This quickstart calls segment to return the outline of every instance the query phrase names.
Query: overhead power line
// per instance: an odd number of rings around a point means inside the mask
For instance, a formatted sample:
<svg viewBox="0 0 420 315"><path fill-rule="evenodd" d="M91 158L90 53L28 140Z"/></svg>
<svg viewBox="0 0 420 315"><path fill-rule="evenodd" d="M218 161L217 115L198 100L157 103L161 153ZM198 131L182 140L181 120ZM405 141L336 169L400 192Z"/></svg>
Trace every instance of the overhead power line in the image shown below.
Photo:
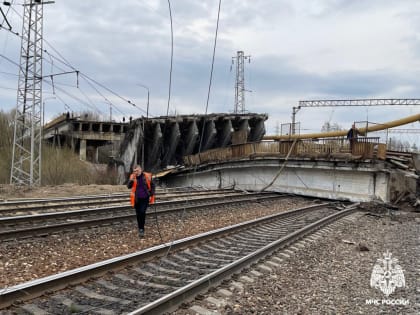
<svg viewBox="0 0 420 315"><path fill-rule="evenodd" d="M146 111L130 100L122 96L116 92L102 84L97 81L86 74L81 72L72 65L53 45L43 38L42 41L52 49L59 57L55 56L44 49L43 52L47 53L50 57L60 62L74 71L76 71L82 76L109 92L120 99L136 108L145 113ZM108 104L110 104L119 112L124 115L125 115L119 108L108 99L101 94L106 100ZM15 8L11 7L14 12L23 19L23 17ZM17 33L11 32L15 35L21 38L23 37ZM59 68L55 65L53 65L65 73L66 70ZM45 60L47 62L52 63L51 61ZM95 89L97 92L99 90ZM154 115L149 115L152 117Z"/></svg>

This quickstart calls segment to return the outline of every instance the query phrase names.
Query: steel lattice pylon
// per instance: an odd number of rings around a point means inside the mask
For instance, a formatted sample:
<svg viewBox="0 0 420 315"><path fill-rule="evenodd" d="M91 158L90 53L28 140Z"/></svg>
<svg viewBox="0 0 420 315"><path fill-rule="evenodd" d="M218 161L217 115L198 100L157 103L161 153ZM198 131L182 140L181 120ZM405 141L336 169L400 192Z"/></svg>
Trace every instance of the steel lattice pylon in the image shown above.
<svg viewBox="0 0 420 315"><path fill-rule="evenodd" d="M41 184L41 154L42 120L42 25L43 5L40 1L26 0L23 6L24 10L21 47L19 75L15 121L11 176L11 184L16 184L30 186L37 186Z"/></svg>
<svg viewBox="0 0 420 315"><path fill-rule="evenodd" d="M240 113L241 114L245 113L245 95L244 64L244 60L246 59L250 60L250 56L244 56L244 52L242 51L237 51L236 62L236 71L235 94L235 100L234 113L236 114ZM233 56L232 61L236 58L234 57Z"/></svg>

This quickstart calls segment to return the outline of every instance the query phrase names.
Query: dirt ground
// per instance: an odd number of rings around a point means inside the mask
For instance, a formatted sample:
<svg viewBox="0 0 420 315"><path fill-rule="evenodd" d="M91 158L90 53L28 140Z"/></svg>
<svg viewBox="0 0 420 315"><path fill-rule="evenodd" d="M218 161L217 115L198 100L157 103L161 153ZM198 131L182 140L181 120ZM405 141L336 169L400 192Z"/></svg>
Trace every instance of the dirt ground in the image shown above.
<svg viewBox="0 0 420 315"><path fill-rule="evenodd" d="M37 198L56 197L79 196L107 194L123 192L130 192L125 185L94 185L96 184L89 185L67 184L55 186L47 186L31 188L23 187L18 187L11 185L4 185L0 185L0 201L18 198Z"/></svg>

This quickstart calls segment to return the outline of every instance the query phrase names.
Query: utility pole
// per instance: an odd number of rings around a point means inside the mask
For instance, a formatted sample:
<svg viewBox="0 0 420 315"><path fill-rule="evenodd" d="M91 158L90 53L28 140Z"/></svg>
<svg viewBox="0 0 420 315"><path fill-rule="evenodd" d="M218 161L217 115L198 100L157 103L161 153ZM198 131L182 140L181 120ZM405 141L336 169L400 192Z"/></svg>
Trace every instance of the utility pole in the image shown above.
<svg viewBox="0 0 420 315"><path fill-rule="evenodd" d="M41 153L42 131L42 73L43 9L43 4L54 3L53 1L29 0L25 0L23 6L24 10L22 32L19 75L16 111L14 125L14 135L10 184L15 184L29 186L39 186L41 183Z"/></svg>
<svg viewBox="0 0 420 315"><path fill-rule="evenodd" d="M232 63L233 65L236 58L236 71L235 94L234 114L240 113L243 114L245 111L245 93L244 70L244 61L247 60L250 64L251 56L244 56L244 51L238 51L236 57L232 57Z"/></svg>
<svg viewBox="0 0 420 315"><path fill-rule="evenodd" d="M110 116L109 121L112 122L112 105L113 104L109 103Z"/></svg>
<svg viewBox="0 0 420 315"><path fill-rule="evenodd" d="M142 148L142 152L141 165L144 170L145 167L145 157L144 153L145 147L144 143L145 141L145 121L143 116L142 119L142 129L143 135ZM142 84L138 83L137 85L147 90L147 106L146 117L146 121L148 120L149 106L150 91L148 87Z"/></svg>

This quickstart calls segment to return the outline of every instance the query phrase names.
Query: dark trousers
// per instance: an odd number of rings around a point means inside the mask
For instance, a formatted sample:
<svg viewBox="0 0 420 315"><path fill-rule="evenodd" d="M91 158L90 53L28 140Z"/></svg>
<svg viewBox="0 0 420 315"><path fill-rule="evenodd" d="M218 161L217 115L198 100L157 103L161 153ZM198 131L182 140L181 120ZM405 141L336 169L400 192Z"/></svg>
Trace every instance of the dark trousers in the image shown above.
<svg viewBox="0 0 420 315"><path fill-rule="evenodd" d="M140 199L136 199L135 206L136 213L138 226L139 230L144 230L145 221L146 217L146 212L149 202L149 198L138 198Z"/></svg>

